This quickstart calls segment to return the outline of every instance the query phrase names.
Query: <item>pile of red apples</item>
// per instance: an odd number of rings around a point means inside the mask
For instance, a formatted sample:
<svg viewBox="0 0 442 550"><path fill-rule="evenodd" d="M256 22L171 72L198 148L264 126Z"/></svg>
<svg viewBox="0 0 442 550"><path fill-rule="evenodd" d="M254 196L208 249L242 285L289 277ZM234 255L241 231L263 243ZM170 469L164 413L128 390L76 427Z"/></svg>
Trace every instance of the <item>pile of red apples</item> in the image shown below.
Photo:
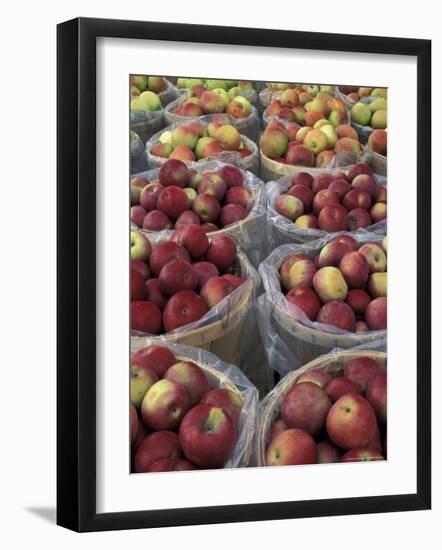
<svg viewBox="0 0 442 550"><path fill-rule="evenodd" d="M162 158L175 159L183 161L196 161L227 152L236 152L242 159L254 153L245 144L237 128L231 124L229 118L224 115L215 115L211 121L206 125L198 121L194 121L177 126L171 130L166 130L160 135L159 140L150 145L150 154Z"/></svg>
<svg viewBox="0 0 442 550"><path fill-rule="evenodd" d="M304 373L284 396L280 411L280 416L272 425L269 444L266 451L266 466L272 466L385 460L387 449L386 430L387 408L387 372L374 358L361 356L354 359L345 366L343 374L333 377L324 370L314 370Z"/></svg>
<svg viewBox="0 0 442 550"><path fill-rule="evenodd" d="M286 218L294 222L295 226L305 229L318 229L326 232L349 231L366 228L387 218L387 188L377 183L371 167L365 163L357 163L351 167L347 174L342 171L332 173L324 172L314 177L306 172L299 172L293 176L290 188L276 199L274 206L275 211Z"/></svg>
<svg viewBox="0 0 442 550"><path fill-rule="evenodd" d="M211 388L203 369L194 362L177 358L173 352L166 347L151 345L139 350L132 355L130 371L131 402L130 423L133 465L133 470L138 473L190 470L209 468L222 468L231 457L237 441L239 428L239 420L243 405L242 396L226 388Z"/></svg>
<svg viewBox="0 0 442 550"><path fill-rule="evenodd" d="M189 225L200 225L203 230L208 233L227 227L246 218L253 204L252 193L244 184L244 176L240 169L232 165L225 165L217 170L198 171L188 167L181 160L168 160L162 166L157 180L152 181L139 176L131 178L131 220L134 225L148 231L156 231L176 229Z"/></svg>
<svg viewBox="0 0 442 550"><path fill-rule="evenodd" d="M189 224L176 229L169 240L162 241L152 247L148 238L142 233L135 230L131 231L130 290L131 298L130 317L132 330L156 335L164 332L168 332L199 320L210 310L244 283L245 278L235 273L234 265L237 259L237 251L235 243L230 237L221 235L213 237L210 242L205 231L201 225Z"/></svg>
<svg viewBox="0 0 442 550"><path fill-rule="evenodd" d="M302 253L295 253L285 258L279 269L280 282L287 301L301 310L310 321L332 326L350 332L360 333L383 330L387 328L387 237L381 242L371 242L359 243L348 235L339 235L322 247L312 260Z"/></svg>

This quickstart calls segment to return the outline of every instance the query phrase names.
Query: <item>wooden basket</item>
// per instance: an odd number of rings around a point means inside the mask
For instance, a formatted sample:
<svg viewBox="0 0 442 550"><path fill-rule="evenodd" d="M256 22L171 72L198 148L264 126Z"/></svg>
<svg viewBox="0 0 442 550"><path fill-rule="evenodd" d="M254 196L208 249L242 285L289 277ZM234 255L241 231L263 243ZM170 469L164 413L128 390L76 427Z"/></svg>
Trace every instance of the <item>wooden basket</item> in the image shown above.
<svg viewBox="0 0 442 550"><path fill-rule="evenodd" d="M322 356L308 363L301 368L286 375L273 391L273 394L260 412L258 422L257 445L257 458L258 466L265 466L265 455L267 446L269 442L269 435L273 422L279 417L281 404L284 397L287 393L305 372L318 369L323 370L334 376L341 373L348 362L357 357L369 357L376 360L382 367L386 368L387 356L385 352L362 350L352 350L348 351L337 352L334 356Z"/></svg>
<svg viewBox="0 0 442 550"><path fill-rule="evenodd" d="M221 319L201 327L191 330L175 334L166 334L155 336L149 336L152 343L158 345L172 343L187 345L201 348L211 352L218 356L222 361L237 365L241 363L241 336L243 327L248 313L253 304L255 288L255 281L249 289L243 290L243 294L237 304ZM250 264L244 253L238 251L237 257L239 262L240 269L242 274L250 277ZM136 341L139 338L145 340L146 336L140 336L134 335L130 337Z"/></svg>
<svg viewBox="0 0 442 550"><path fill-rule="evenodd" d="M387 176L387 157L384 156L372 151L369 151L369 155L370 163L375 173L380 175Z"/></svg>

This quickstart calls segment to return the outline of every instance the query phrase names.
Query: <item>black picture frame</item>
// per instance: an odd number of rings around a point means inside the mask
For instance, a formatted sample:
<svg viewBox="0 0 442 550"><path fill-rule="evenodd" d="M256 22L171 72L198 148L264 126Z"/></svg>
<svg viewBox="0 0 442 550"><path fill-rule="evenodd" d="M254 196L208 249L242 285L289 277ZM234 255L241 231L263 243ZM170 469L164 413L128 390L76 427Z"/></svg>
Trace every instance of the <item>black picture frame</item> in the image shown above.
<svg viewBox="0 0 442 550"><path fill-rule="evenodd" d="M78 18L58 25L57 98L58 215L57 312L58 317L57 358L57 524L78 532L202 524L419 510L430 509L431 503L431 238L431 40L345 35L275 30L132 21ZM416 57L418 74L417 95L417 225L419 229L417 239L417 493L358 498L344 498L297 502L283 502L96 514L96 268L96 41L98 37L145 39L365 53L390 54Z"/></svg>

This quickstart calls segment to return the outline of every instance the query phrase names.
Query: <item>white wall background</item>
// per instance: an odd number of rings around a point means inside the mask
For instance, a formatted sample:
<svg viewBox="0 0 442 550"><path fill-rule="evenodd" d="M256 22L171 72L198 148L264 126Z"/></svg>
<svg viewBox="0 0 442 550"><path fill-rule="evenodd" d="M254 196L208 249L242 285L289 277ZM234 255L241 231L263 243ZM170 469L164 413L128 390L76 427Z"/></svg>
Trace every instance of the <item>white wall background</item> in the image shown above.
<svg viewBox="0 0 442 550"><path fill-rule="evenodd" d="M308 3L276 3L263 10L261 2L222 0L183 0L173 3L104 1L88 2L81 0L56 3L22 1L8 4L8 12L2 12L0 111L0 240L1 244L0 293L0 426L0 540L2 546L13 549L43 543L48 548L95 548L97 544L110 550L125 545L159 547L225 548L226 544L238 548L244 546L262 548L283 546L340 548L352 545L360 550L390 545L405 548L427 545L430 540L440 540L439 524L442 518L441 477L441 445L440 352L434 348L433 403L434 409L433 450L433 512L424 512L180 528L99 534L76 535L55 526L55 134L55 23L79 16L117 18L292 29L297 30L433 38L433 156L437 162L441 146L441 90L442 42L435 3L425 0L419 2L385 3L381 7L368 3L315 1ZM433 261L434 341L441 332L440 252L441 218L438 205L442 203L440 166L434 162L433 193L434 228ZM413 207L404 196L404 209Z"/></svg>

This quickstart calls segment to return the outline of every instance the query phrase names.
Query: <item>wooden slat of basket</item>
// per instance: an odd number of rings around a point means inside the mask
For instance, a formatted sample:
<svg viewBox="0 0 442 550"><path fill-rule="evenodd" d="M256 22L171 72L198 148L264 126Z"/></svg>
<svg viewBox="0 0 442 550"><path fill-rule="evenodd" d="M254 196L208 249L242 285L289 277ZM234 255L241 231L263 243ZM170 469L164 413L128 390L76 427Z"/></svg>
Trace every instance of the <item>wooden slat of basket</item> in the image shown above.
<svg viewBox="0 0 442 550"><path fill-rule="evenodd" d="M331 374L336 374L342 371L347 363L358 357L369 357L375 359L382 367L386 368L387 353L370 350L349 350L336 353L334 356L323 356L315 359L306 364L301 368L288 374L284 379L283 383L278 387L278 390L267 403L258 420L257 447L257 458L259 466L265 466L265 459L267 436L271 428L272 423L280 414L280 407L284 396L304 373L312 370L321 369L325 370Z"/></svg>

